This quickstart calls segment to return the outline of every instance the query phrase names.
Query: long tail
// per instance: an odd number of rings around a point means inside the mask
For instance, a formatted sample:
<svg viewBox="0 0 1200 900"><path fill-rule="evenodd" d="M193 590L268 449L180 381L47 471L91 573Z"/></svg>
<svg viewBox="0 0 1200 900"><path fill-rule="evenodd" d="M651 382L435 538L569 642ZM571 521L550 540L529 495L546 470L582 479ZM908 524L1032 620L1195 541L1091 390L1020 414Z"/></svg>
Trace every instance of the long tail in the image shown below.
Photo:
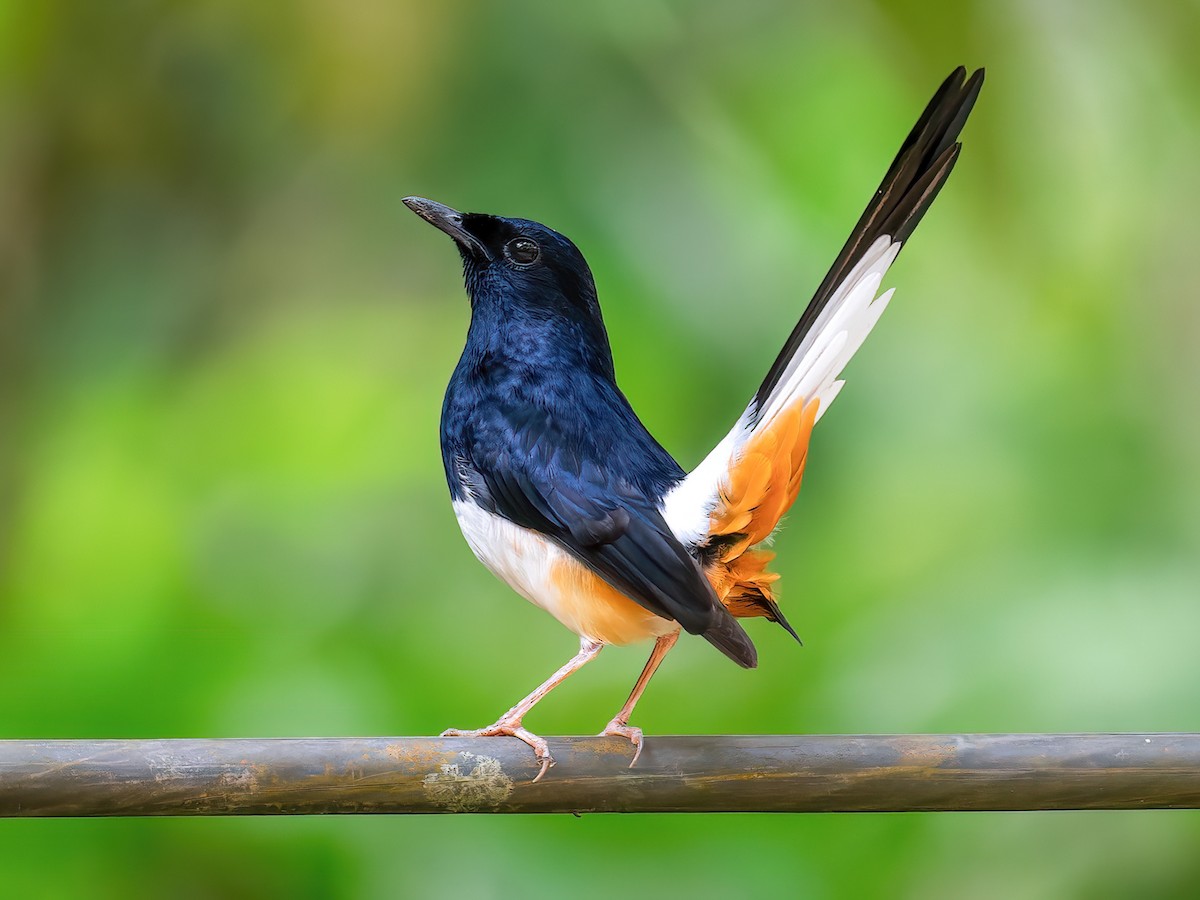
<svg viewBox="0 0 1200 900"><path fill-rule="evenodd" d="M959 67L942 83L909 134L872 199L756 392L750 407L761 414L787 394L779 388L795 382L796 362L803 360L823 334L832 331L827 327L837 310L845 304L856 287L864 286L878 274L879 280L921 220L951 173L962 146L956 140L977 98L984 79L984 69L977 69L968 80L965 68ZM858 343L848 342L837 357L847 362L878 317L881 308L854 330L860 333Z"/></svg>
<svg viewBox="0 0 1200 900"><path fill-rule="evenodd" d="M766 616L793 632L773 599L771 585L777 576L765 571L770 554L750 548L768 538L797 496L812 428L842 389L841 372L877 322L892 295L891 289L876 298L884 275L942 187L958 159L961 145L956 141L981 89L985 71L978 69L969 77L961 66L943 82L912 129L872 199L738 422L704 461L665 497L663 513L679 539L699 549L719 596L735 616Z"/></svg>

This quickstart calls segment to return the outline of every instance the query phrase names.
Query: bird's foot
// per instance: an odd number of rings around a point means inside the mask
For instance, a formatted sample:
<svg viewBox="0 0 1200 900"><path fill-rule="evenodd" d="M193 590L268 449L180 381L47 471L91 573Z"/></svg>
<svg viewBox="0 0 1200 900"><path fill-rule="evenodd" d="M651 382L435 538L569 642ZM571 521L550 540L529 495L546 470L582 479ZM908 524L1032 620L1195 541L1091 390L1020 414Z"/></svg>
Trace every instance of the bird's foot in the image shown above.
<svg viewBox="0 0 1200 900"><path fill-rule="evenodd" d="M610 721L599 736L619 736L628 739L634 747L634 753L629 768L633 768L640 756L643 744L643 733L642 729L627 724L618 717Z"/></svg>
<svg viewBox="0 0 1200 900"><path fill-rule="evenodd" d="M517 738L532 748L540 765L539 773L532 779L533 784L538 782L555 762L544 739L522 727L520 719L501 719L492 725L484 728L472 730L448 729L441 733L441 737L477 737L510 736Z"/></svg>

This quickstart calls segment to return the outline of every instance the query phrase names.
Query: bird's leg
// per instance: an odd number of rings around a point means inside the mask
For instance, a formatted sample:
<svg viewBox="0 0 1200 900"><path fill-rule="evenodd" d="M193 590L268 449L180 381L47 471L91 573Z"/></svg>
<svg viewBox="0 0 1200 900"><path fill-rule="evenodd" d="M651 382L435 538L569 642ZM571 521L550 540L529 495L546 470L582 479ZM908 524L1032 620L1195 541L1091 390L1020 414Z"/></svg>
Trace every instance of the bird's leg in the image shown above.
<svg viewBox="0 0 1200 900"><path fill-rule="evenodd" d="M581 637L580 650L574 657L559 669L546 681L507 712L495 724L476 730L448 729L442 733L442 737L513 736L528 744L534 751L541 767L533 782L539 781L554 762L545 740L525 729L521 724L524 716L556 686L596 656L604 645Z"/></svg>
<svg viewBox="0 0 1200 900"><path fill-rule="evenodd" d="M650 656L629 697L617 715L612 719L601 733L601 736L621 736L630 740L634 747L634 755L629 767L633 768L641 753L643 741L643 733L641 729L627 724L635 706L651 678L669 651L678 640L679 630L658 638Z"/></svg>

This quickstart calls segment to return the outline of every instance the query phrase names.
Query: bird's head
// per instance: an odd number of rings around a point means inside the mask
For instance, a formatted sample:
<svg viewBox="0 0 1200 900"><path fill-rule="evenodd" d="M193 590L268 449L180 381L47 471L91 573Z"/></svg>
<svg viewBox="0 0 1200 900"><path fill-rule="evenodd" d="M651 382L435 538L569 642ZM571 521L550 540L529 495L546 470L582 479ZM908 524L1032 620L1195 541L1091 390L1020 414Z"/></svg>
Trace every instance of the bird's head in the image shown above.
<svg viewBox="0 0 1200 900"><path fill-rule="evenodd" d="M573 317L585 316L599 320L600 315L592 274L581 252L567 237L535 221L474 213L462 213L442 204L419 197L407 197L403 203L421 218L453 238L463 260L466 286L473 305L496 303L544 314L558 312Z"/></svg>

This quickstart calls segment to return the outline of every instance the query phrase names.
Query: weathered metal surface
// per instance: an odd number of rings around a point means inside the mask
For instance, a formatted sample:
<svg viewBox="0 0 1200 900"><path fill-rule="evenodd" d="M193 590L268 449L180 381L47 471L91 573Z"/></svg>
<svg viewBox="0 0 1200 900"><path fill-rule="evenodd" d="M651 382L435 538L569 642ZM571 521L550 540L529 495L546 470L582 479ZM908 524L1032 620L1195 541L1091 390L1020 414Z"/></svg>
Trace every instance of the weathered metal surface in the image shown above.
<svg viewBox="0 0 1200 900"><path fill-rule="evenodd" d="M0 741L0 816L118 816L370 813L763 812L1200 808L1200 734L1042 734L1038 735L650 736L636 768L628 769L632 747L619 738L569 737L549 740L557 764L540 783L530 783L538 768L530 748L513 738L393 738L89 741Z"/></svg>

